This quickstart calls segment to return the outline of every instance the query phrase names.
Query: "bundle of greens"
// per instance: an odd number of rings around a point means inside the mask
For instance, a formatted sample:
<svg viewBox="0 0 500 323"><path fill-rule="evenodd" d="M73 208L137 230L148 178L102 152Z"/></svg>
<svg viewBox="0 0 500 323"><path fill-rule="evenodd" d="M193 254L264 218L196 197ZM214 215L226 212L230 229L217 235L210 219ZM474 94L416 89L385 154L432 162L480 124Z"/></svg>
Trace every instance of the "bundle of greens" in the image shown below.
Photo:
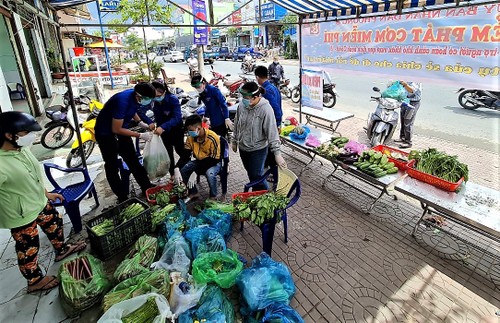
<svg viewBox="0 0 500 323"><path fill-rule="evenodd" d="M146 323L153 322L156 317L160 314L156 301L154 297L150 297L144 304L132 312L121 318L122 323Z"/></svg>
<svg viewBox="0 0 500 323"><path fill-rule="evenodd" d="M263 224L267 221L272 220L275 215L273 211L283 209L289 204L290 199L284 196L271 192L269 192L262 195L254 196L249 198L245 201L238 198L233 200L233 204L235 209L235 215L240 220L249 220L259 226ZM278 217L277 221L279 222L280 218Z"/></svg>
<svg viewBox="0 0 500 323"><path fill-rule="evenodd" d="M95 233L98 236L103 236L110 232L114 230L115 226L114 225L113 220L109 219L105 219L102 223L96 225L91 228Z"/></svg>
<svg viewBox="0 0 500 323"><path fill-rule="evenodd" d="M175 204L168 204L164 207L160 207L159 205L153 210L151 215L152 219L152 231L156 230L156 227L164 221L168 215L169 214L174 211L175 207Z"/></svg>
<svg viewBox="0 0 500 323"><path fill-rule="evenodd" d="M156 238L144 235L139 238L125 258L120 264L114 273L114 278L120 282L126 279L149 271L149 268L155 258L157 246L157 240Z"/></svg>
<svg viewBox="0 0 500 323"><path fill-rule="evenodd" d="M458 156L451 156L445 153L441 152L434 148L428 148L430 149L419 151L411 151L408 159L414 159L416 162L415 169L420 171L440 178L449 182L456 183L463 177L465 181L468 181L468 166L458 161Z"/></svg>
<svg viewBox="0 0 500 323"><path fill-rule="evenodd" d="M138 203L134 203L128 206L120 212L119 217L121 219L121 223L125 222L141 214L145 209L145 208L142 204Z"/></svg>
<svg viewBox="0 0 500 323"><path fill-rule="evenodd" d="M219 210L225 213L234 214L235 210L233 205L229 203L225 203L207 199L204 204L204 209L217 210Z"/></svg>

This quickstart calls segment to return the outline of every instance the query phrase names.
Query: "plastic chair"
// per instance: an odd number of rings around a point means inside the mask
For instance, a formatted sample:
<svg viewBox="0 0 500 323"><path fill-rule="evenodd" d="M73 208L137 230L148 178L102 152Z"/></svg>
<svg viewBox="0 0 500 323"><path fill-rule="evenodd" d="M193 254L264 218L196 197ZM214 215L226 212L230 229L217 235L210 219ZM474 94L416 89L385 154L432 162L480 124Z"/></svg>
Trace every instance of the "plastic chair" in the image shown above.
<svg viewBox="0 0 500 323"><path fill-rule="evenodd" d="M51 163L45 163L44 168L47 178L54 188L53 193L59 193L64 197L64 201L57 201L52 205L57 206L63 206L70 219L74 229L75 233L79 233L82 229L82 225L79 204L87 194L95 199L96 204L95 208L99 206L99 203L95 186L87 171L89 170L82 168L64 168ZM84 178L83 182L72 184L63 188L56 182L51 173L52 169L56 169L65 173L73 173L78 172L82 173Z"/></svg>
<svg viewBox="0 0 500 323"><path fill-rule="evenodd" d="M244 192L248 192L252 188L266 181L273 184L270 190L280 195L284 195L290 199L290 201L284 209L277 209L274 211L275 215L275 219L270 223L263 224L260 228L262 232L263 246L263 250L270 255L271 255L275 227L278 217L282 218L285 238L283 242L288 243L287 209L294 205L299 200L301 193L301 188L299 179L290 169L280 169L277 167L272 167L259 179L245 185L244 188ZM241 222L240 232L242 231L244 226L244 222Z"/></svg>
<svg viewBox="0 0 500 323"><path fill-rule="evenodd" d="M7 85L10 99L12 99L12 96L18 94L21 100L26 99L24 88L21 83L8 83Z"/></svg>
<svg viewBox="0 0 500 323"><path fill-rule="evenodd" d="M220 179L221 185L221 190L223 195L227 194L227 183L228 175L229 153L229 146L228 142L226 138L222 136L220 136L221 154L221 159L222 165L221 169L218 174ZM200 183L200 175L197 175L197 183Z"/></svg>

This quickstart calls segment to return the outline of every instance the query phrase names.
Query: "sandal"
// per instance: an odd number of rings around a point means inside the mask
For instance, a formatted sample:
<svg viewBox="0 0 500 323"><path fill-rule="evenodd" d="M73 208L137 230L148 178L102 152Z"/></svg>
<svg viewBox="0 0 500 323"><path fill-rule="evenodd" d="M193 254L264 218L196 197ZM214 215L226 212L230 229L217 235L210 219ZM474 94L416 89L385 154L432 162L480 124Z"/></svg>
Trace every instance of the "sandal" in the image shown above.
<svg viewBox="0 0 500 323"><path fill-rule="evenodd" d="M70 255L76 253L85 249L87 245L84 241L81 241L74 244L66 244L66 248L65 252L62 253L57 256L56 255L55 262L58 262L66 258Z"/></svg>
<svg viewBox="0 0 500 323"><path fill-rule="evenodd" d="M55 276L45 276L36 283L32 285L28 285L27 292L29 294L42 291L46 291L54 288L58 286L59 282ZM46 280L45 282L43 281Z"/></svg>

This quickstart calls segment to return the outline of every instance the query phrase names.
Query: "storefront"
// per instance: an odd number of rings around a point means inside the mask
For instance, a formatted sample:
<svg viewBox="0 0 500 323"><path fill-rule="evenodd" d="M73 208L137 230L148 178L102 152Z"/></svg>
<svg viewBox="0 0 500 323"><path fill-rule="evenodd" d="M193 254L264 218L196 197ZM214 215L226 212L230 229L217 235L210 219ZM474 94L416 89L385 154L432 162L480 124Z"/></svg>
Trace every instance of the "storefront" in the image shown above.
<svg viewBox="0 0 500 323"><path fill-rule="evenodd" d="M281 32L282 25L278 24L274 24L270 25L266 24L259 28L263 28L259 34L260 36L259 42L260 40L264 46L277 47L281 45L282 38L282 30ZM261 5L261 11L260 16L262 24L263 23L277 22L282 20L287 14L287 10L284 8L274 3L269 2ZM259 14L258 5L255 8L256 21L259 21Z"/></svg>

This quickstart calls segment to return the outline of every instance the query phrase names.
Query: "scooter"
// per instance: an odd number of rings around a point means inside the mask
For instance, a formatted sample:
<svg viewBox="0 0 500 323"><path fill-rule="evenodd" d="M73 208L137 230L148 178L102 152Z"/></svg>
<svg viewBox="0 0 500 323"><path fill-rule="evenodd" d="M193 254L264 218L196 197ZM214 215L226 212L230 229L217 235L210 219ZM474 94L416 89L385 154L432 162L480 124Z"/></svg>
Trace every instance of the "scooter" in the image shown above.
<svg viewBox="0 0 500 323"><path fill-rule="evenodd" d="M205 115L205 106L201 101L200 103L199 97L193 97L185 104L181 106L181 110L183 121L190 115L196 114L202 117ZM233 101L233 100L229 101L228 99L227 103L229 114L230 121L234 121L236 114L237 108L239 101L237 100Z"/></svg>
<svg viewBox="0 0 500 323"><path fill-rule="evenodd" d="M500 110L500 91L493 91L473 89L469 89L461 88L455 93L460 93L458 97L458 101L461 106L466 109L470 110L474 110L480 108L486 108L496 110Z"/></svg>
<svg viewBox="0 0 500 323"><path fill-rule="evenodd" d="M42 146L48 149L55 149L60 148L64 146L70 141L74 134L74 129L68 121L68 114L70 110L69 105L54 105L46 109L46 115L51 121L47 123L44 127L46 129L43 133L41 137L41 142Z"/></svg>
<svg viewBox="0 0 500 323"><path fill-rule="evenodd" d="M323 85L323 106L327 108L333 108L335 105L337 100L338 94L335 83L327 83ZM292 102L296 103L300 102L301 96L301 91L300 86L298 83L291 91L291 97Z"/></svg>
<svg viewBox="0 0 500 323"><path fill-rule="evenodd" d="M187 64L189 68L189 73L191 80L194 76L195 75L199 73L198 67L198 64L190 64L188 61Z"/></svg>
<svg viewBox="0 0 500 323"><path fill-rule="evenodd" d="M375 112L368 115L367 127L366 129L368 138L370 139L370 143L372 147L384 144L390 140L398 124L399 116L398 112L396 110L404 104L395 99L389 98L383 98L382 96L376 97L372 96L370 101L378 102ZM373 91L380 93L380 89L376 87L373 87Z"/></svg>
<svg viewBox="0 0 500 323"><path fill-rule="evenodd" d="M255 60L256 59L251 59L253 60L247 60L242 62L241 66L241 70L243 74L248 74L254 71L256 67Z"/></svg>
<svg viewBox="0 0 500 323"><path fill-rule="evenodd" d="M288 98L291 98L292 94L292 92L288 86L290 84L290 80L288 79L284 79L286 80L281 80L280 83L279 89L281 93L282 94Z"/></svg>

